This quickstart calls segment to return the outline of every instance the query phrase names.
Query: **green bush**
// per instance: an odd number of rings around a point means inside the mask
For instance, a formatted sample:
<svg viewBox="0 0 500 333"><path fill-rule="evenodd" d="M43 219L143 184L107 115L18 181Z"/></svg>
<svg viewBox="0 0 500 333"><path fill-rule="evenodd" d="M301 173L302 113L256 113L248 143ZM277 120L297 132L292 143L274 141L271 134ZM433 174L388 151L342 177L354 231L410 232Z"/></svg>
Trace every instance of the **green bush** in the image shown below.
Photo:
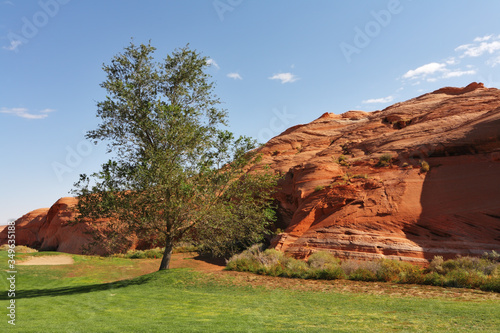
<svg viewBox="0 0 500 333"><path fill-rule="evenodd" d="M382 167L388 166L392 160L392 155L388 154L384 154L379 157L379 162L378 160L377 166Z"/></svg>
<svg viewBox="0 0 500 333"><path fill-rule="evenodd" d="M315 191L320 191L324 189L326 187L324 186L319 185L315 187L314 190Z"/></svg>
<svg viewBox="0 0 500 333"><path fill-rule="evenodd" d="M401 283L416 283L415 280L420 280L420 276L422 275L421 269L419 267L407 262L398 261L392 260L382 260L380 266L380 267L377 271L377 276L380 281L389 281Z"/></svg>
<svg viewBox="0 0 500 333"><path fill-rule="evenodd" d="M319 269L310 269L309 274L309 278L314 279L332 280L339 279L343 279L347 278L344 272L340 266L339 266L330 265L325 268Z"/></svg>
<svg viewBox="0 0 500 333"><path fill-rule="evenodd" d="M352 272L348 275L348 279L358 281L365 281L369 282L378 281L378 277L377 277L376 273L375 273L368 269L362 268L358 268Z"/></svg>
<svg viewBox="0 0 500 333"><path fill-rule="evenodd" d="M337 160L338 164L342 166L349 166L349 162L347 161L348 157L344 155L340 155Z"/></svg>
<svg viewBox="0 0 500 333"><path fill-rule="evenodd" d="M315 269L324 269L333 266L339 266L340 264L340 260L333 256L330 252L323 251L319 251L310 255L307 262L310 268Z"/></svg>

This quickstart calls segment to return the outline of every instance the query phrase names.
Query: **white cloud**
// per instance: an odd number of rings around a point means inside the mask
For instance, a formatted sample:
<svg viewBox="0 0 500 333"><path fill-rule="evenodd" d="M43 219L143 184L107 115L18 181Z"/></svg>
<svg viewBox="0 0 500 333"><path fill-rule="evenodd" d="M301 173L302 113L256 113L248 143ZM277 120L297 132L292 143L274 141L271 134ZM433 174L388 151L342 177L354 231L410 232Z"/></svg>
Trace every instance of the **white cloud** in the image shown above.
<svg viewBox="0 0 500 333"><path fill-rule="evenodd" d="M472 41L477 42L481 42L490 40L493 36L494 35L488 35L486 36L481 37L477 37Z"/></svg>
<svg viewBox="0 0 500 333"><path fill-rule="evenodd" d="M220 69L220 67L216 62L214 59L209 58L207 61L207 64L208 66L212 66L216 68L216 69Z"/></svg>
<svg viewBox="0 0 500 333"><path fill-rule="evenodd" d="M403 78L408 79L413 79L422 78L435 73L445 71L445 69L446 65L441 63L433 62L419 67L413 70L409 70L408 72L403 75Z"/></svg>
<svg viewBox="0 0 500 333"><path fill-rule="evenodd" d="M3 46L3 49L11 51L16 51L18 47L22 45L23 43L19 40L12 40L9 45L10 46Z"/></svg>
<svg viewBox="0 0 500 333"><path fill-rule="evenodd" d="M297 81L298 79L294 74L287 72L289 73L279 73L269 77L269 79L274 80L280 80L282 84L287 83L291 83Z"/></svg>
<svg viewBox="0 0 500 333"><path fill-rule="evenodd" d="M240 74L235 72L233 73L231 73L227 74L227 77L237 80L242 80L242 78Z"/></svg>
<svg viewBox="0 0 500 333"><path fill-rule="evenodd" d="M465 75L472 75L476 74L476 72L475 70L471 70L465 71L458 70L454 71L450 71L443 74L442 78L446 79L447 78L459 77Z"/></svg>
<svg viewBox="0 0 500 333"><path fill-rule="evenodd" d="M455 65L459 63L458 59L457 61L455 57L451 57L447 59L446 62L447 65Z"/></svg>
<svg viewBox="0 0 500 333"><path fill-rule="evenodd" d="M500 65L500 56L497 56L497 57L489 59L486 63L488 65L492 67L495 67L496 65Z"/></svg>
<svg viewBox="0 0 500 333"><path fill-rule="evenodd" d="M45 109L41 111L40 110L40 114L33 114L28 112L28 109L24 108L7 108L3 107L1 108L0 109L0 113L9 114L11 114L22 118L29 119L43 119L48 117L48 113L53 112L56 110L50 109Z"/></svg>
<svg viewBox="0 0 500 333"><path fill-rule="evenodd" d="M482 55L486 53L492 54L500 49L500 41L494 41L490 42L482 42L478 45L474 44L468 44L462 45L456 48L455 51L463 51L462 57L477 57Z"/></svg>
<svg viewBox="0 0 500 333"><path fill-rule="evenodd" d="M362 101L363 104L379 104L392 102L394 99L394 97L392 96L387 96L387 97L375 99L370 99Z"/></svg>

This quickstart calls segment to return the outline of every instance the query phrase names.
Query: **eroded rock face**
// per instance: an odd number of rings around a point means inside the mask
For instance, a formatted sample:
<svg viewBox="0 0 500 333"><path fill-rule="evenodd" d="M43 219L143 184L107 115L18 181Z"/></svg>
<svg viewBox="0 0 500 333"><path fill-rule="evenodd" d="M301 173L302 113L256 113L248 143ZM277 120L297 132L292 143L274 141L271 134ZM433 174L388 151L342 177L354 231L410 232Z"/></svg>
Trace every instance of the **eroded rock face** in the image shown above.
<svg viewBox="0 0 500 333"><path fill-rule="evenodd" d="M43 251L56 251L77 254L84 254L92 238L88 233L90 223L97 227L105 221L91 221L84 223L74 224L70 223L75 217L75 212L74 208L77 203L77 199L72 197L63 197L57 201L49 208L38 209L28 213L15 221L16 229L16 245L23 245ZM133 237L129 249L142 249L151 247L151 243L140 242ZM0 245L7 243L8 229L0 230ZM90 254L104 254L104 249L98 246L91 249Z"/></svg>
<svg viewBox="0 0 500 333"><path fill-rule="evenodd" d="M481 255L484 251L500 250L500 90L484 88L483 84L473 83L465 88L444 88L375 112L350 111L341 115L325 114L309 124L295 126L269 141L260 151L263 155L262 164L270 166L284 175L278 195L280 223L285 232L273 240L273 246L294 256L304 258L317 250L327 250L343 258L368 259L383 257L424 263L438 254L448 258L458 255ZM379 158L384 154L390 154L392 159L387 166L379 166ZM420 161L425 161L431 166L428 172L421 172Z"/></svg>
<svg viewBox="0 0 500 333"><path fill-rule="evenodd" d="M89 235L85 234L86 228L86 224L74 225L68 224L74 217L74 213L71 208L77 204L77 199L69 197L65 197L60 199L49 208L44 208L35 210L24 215L15 222L16 226L16 245L24 245L41 250L50 251L57 251L78 254L82 254L83 246L88 244L91 241ZM6 243L7 237L6 229L0 233L0 244Z"/></svg>

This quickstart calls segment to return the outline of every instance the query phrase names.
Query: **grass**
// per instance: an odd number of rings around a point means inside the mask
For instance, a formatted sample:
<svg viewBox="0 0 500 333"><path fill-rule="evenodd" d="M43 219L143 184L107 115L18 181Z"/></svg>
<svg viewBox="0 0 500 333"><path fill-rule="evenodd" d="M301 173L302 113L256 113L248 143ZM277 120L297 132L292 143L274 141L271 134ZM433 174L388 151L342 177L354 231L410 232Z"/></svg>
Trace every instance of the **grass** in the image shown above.
<svg viewBox="0 0 500 333"><path fill-rule="evenodd" d="M64 266L17 266L16 327L9 327L5 318L0 325L1 332L8 326L10 331L29 332L354 332L418 331L495 332L500 326L500 302L493 300L458 301L454 300L380 296L366 294L295 290L282 287L271 288L255 285L233 285L235 277L226 272L223 278L216 274L203 273L183 268L153 273L119 281L113 272L120 272L125 279L131 270L140 270L144 262L159 262L154 260L73 256L76 264ZM1 282L5 285L6 252L0 252L2 270ZM331 263L328 258L319 256L311 261L318 265ZM5 309L9 300L4 292L0 298L0 308Z"/></svg>

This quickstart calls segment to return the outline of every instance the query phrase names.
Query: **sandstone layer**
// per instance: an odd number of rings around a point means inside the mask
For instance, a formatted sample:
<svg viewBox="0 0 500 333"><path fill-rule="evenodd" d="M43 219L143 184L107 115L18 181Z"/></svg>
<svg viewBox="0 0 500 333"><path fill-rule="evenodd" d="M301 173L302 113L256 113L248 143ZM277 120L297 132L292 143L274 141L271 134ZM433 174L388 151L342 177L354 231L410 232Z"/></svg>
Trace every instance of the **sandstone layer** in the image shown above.
<svg viewBox="0 0 500 333"><path fill-rule="evenodd" d="M480 255L486 251L500 251L500 89L486 89L481 83L473 83L464 88L444 88L375 112L350 111L340 115L327 113L308 124L295 126L270 140L260 151L263 155L263 163L284 175L277 197L279 208L279 222L284 231L272 241L273 247L300 258L305 258L315 251L324 250L332 252L339 257L365 260L382 257L423 263L437 255L449 258L459 255ZM388 153L392 158L385 166L379 159ZM423 160L431 166L427 173L420 167Z"/></svg>

